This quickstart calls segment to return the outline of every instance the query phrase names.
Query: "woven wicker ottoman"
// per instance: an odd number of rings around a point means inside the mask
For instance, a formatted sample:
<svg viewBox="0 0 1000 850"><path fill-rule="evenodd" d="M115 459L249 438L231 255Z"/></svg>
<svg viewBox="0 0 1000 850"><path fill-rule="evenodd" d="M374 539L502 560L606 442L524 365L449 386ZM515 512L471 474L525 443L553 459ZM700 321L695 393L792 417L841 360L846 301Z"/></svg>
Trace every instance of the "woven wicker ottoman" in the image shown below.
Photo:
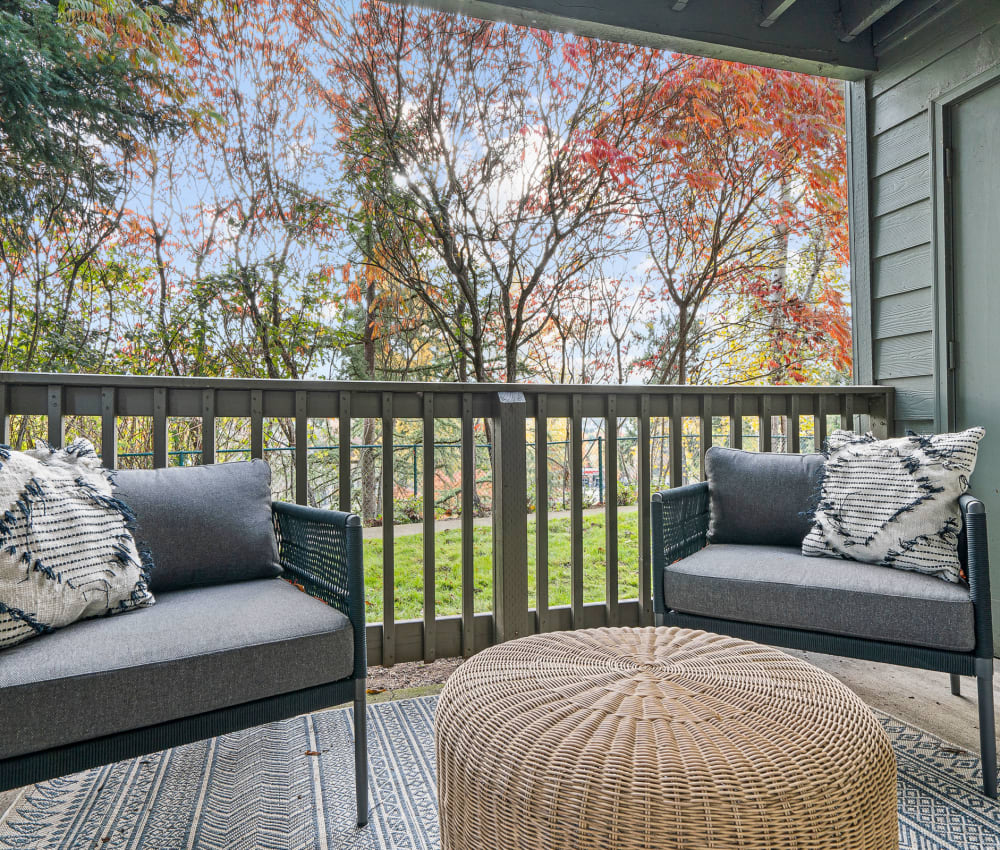
<svg viewBox="0 0 1000 850"><path fill-rule="evenodd" d="M805 850L898 850L895 760L887 738L868 707L830 675L771 648L704 632L672 628L579 630L524 638L491 648L467 662L447 681L435 717L442 850L630 850L638 848Z"/></svg>

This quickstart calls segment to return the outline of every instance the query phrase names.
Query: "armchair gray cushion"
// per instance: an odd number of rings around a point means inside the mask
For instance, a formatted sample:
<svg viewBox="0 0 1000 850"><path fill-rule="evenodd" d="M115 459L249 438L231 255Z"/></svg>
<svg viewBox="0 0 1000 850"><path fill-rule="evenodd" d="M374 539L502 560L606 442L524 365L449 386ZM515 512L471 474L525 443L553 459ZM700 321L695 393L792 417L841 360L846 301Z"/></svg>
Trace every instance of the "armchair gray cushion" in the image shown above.
<svg viewBox="0 0 1000 850"><path fill-rule="evenodd" d="M753 545L715 544L666 567L664 574L664 600L667 608L689 614L964 652L975 648L974 615L968 587L944 582L931 576L857 562L803 556L797 548Z"/></svg>
<svg viewBox="0 0 1000 850"><path fill-rule="evenodd" d="M354 633L348 617L278 578L162 593L154 607L120 616L90 620L0 653L0 718L17 718L17 723L0 723L0 759L142 727L344 679L352 675Z"/></svg>
<svg viewBox="0 0 1000 850"><path fill-rule="evenodd" d="M139 546L149 550L153 563L150 578L151 589L156 594L185 587L273 577L281 573L271 511L270 468L263 460L149 470L123 470L115 473L114 480L117 496L131 508L137 519L135 537Z"/></svg>
<svg viewBox="0 0 1000 850"><path fill-rule="evenodd" d="M819 454L758 453L713 446L706 451L705 465L710 497L710 521L707 540L714 543L753 544L780 546L800 546L812 524L809 512L817 500L822 477L824 458Z"/></svg>

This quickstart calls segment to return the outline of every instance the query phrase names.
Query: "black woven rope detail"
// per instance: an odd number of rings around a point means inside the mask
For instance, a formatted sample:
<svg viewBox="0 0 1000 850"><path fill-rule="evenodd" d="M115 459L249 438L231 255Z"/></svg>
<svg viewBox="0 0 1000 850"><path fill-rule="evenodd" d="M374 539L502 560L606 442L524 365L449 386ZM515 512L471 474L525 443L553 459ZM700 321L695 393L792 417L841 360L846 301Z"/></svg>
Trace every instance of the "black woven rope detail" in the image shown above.
<svg viewBox="0 0 1000 850"><path fill-rule="evenodd" d="M24 611L15 607L7 605L0 600L0 614L5 614L17 621L21 622L30 627L38 634L46 634L55 631L55 629L34 619L31 615Z"/></svg>
<svg viewBox="0 0 1000 850"><path fill-rule="evenodd" d="M13 558L20 553L20 560L31 571L37 572L58 583L62 583L62 575L34 556L30 549L19 550L11 540L14 533L14 525L18 520L18 512L24 520L26 526L30 529L35 508L44 505L46 496L43 485L33 476L24 485L21 495L0 519L0 548Z"/></svg>

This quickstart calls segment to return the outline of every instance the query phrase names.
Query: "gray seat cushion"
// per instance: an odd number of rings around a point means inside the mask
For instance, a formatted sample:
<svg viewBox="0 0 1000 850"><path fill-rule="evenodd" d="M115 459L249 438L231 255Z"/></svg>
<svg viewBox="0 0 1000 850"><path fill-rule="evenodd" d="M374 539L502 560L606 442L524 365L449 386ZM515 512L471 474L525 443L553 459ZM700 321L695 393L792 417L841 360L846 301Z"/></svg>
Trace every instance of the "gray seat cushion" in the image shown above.
<svg viewBox="0 0 1000 850"><path fill-rule="evenodd" d="M973 610L968 588L925 575L839 559L805 557L796 548L726 544L714 544L665 568L664 593L666 606L680 612L725 619L957 651L971 651L975 645Z"/></svg>
<svg viewBox="0 0 1000 850"><path fill-rule="evenodd" d="M159 596L156 606L112 617L89 620L0 652L0 759L154 724L347 678L353 672L353 628L345 616L279 578L176 591Z"/></svg>
<svg viewBox="0 0 1000 850"><path fill-rule="evenodd" d="M281 573L272 519L269 465L261 460L150 470L123 470L115 473L115 494L131 508L137 519L135 537L140 547L148 549L153 561L149 585L155 595L179 588L277 576Z"/></svg>
<svg viewBox="0 0 1000 850"><path fill-rule="evenodd" d="M818 498L822 479L824 458L819 454L760 453L712 446L706 453L705 465L710 497L710 521L708 536L709 542L771 545L778 546L800 546L812 524L811 513Z"/></svg>

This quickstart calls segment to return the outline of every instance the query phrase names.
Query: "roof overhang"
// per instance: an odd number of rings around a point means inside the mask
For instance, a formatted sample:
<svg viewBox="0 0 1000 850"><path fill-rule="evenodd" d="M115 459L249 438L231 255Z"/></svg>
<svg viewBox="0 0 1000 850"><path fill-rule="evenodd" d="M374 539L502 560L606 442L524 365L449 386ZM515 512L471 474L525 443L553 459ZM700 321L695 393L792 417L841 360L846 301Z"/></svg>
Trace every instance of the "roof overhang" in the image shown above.
<svg viewBox="0 0 1000 850"><path fill-rule="evenodd" d="M481 18L718 58L849 80L860 80L876 70L871 25L899 4L901 0L587 0L403 0L409 4Z"/></svg>

